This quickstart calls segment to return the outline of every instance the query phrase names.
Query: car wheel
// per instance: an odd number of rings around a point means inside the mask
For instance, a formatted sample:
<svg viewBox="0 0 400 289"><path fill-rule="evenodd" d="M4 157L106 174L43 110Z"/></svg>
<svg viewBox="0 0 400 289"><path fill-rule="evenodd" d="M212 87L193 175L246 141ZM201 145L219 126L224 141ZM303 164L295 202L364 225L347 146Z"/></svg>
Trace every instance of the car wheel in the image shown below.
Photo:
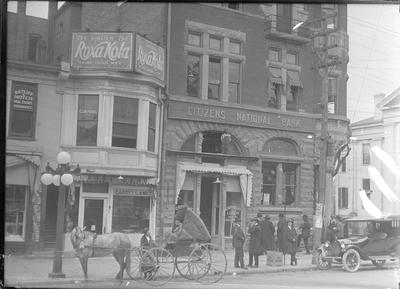
<svg viewBox="0 0 400 289"><path fill-rule="evenodd" d="M318 269L323 270L327 270L331 268L331 262L330 262L323 260L322 252L320 251L318 251L318 253L316 263Z"/></svg>
<svg viewBox="0 0 400 289"><path fill-rule="evenodd" d="M343 255L342 259L342 263L344 267L345 270L349 272L355 272L359 269L361 261L360 255L358 251L354 249L348 249Z"/></svg>
<svg viewBox="0 0 400 289"><path fill-rule="evenodd" d="M385 265L386 261L387 260L372 260L372 264L379 268L381 268Z"/></svg>

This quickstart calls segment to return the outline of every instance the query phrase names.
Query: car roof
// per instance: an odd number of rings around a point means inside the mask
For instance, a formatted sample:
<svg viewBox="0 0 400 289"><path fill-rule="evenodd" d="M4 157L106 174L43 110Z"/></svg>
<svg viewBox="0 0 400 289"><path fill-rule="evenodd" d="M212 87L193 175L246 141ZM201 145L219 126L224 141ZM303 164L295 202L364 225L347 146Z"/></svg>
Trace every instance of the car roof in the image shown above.
<svg viewBox="0 0 400 289"><path fill-rule="evenodd" d="M369 216L358 216L349 218L344 220L345 222L349 222L366 221L387 221L396 220L400 220L400 215L389 215L381 218L376 218Z"/></svg>

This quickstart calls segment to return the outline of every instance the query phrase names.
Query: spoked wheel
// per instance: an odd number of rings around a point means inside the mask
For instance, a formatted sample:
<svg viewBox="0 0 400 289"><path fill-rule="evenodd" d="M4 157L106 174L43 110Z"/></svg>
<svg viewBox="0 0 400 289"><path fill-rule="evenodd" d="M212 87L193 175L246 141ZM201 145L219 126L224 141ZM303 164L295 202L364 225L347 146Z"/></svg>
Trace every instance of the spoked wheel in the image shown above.
<svg viewBox="0 0 400 289"><path fill-rule="evenodd" d="M142 257L139 265L142 278L143 281L150 285L155 286L160 286L165 284L173 278L175 270L175 260L173 256L169 251L164 249L165 248L157 247L145 251Z"/></svg>
<svg viewBox="0 0 400 289"><path fill-rule="evenodd" d="M227 262L225 253L217 247L210 243L199 245L193 250L189 257L189 267L191 271L193 279L199 282L208 284L218 282L223 276L226 272L227 266Z"/></svg>
<svg viewBox="0 0 400 289"><path fill-rule="evenodd" d="M372 260L373 265L374 265L379 268L381 268L385 265L386 261L387 260Z"/></svg>
<svg viewBox="0 0 400 289"><path fill-rule="evenodd" d="M142 248L139 247L131 249L130 256L131 259L129 268L125 268L128 275L132 280L139 281L143 279L140 268L140 263L144 252Z"/></svg>
<svg viewBox="0 0 400 289"><path fill-rule="evenodd" d="M326 270L330 269L332 264L330 262L323 260L323 256L321 251L318 251L318 253L316 263L318 269L322 270Z"/></svg>
<svg viewBox="0 0 400 289"><path fill-rule="evenodd" d="M358 251L354 249L350 249L344 253L342 259L342 263L346 271L351 272L355 272L359 269L361 261L360 255Z"/></svg>
<svg viewBox="0 0 400 289"><path fill-rule="evenodd" d="M191 268L191 264L189 261L190 257L188 256L180 256L175 258L175 263L176 269L180 275L181 276L186 279L191 280L193 280L192 272Z"/></svg>

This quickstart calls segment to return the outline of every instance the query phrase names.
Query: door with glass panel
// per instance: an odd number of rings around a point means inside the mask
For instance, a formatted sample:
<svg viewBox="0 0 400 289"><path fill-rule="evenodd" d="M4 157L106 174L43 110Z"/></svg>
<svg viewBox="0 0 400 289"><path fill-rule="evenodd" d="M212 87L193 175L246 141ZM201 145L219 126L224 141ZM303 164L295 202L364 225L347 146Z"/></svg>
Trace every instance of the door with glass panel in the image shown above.
<svg viewBox="0 0 400 289"><path fill-rule="evenodd" d="M83 220L83 226L86 227L86 230L93 232L97 234L102 234L106 232L105 223L105 207L106 200L99 198L85 198L83 201L84 205Z"/></svg>

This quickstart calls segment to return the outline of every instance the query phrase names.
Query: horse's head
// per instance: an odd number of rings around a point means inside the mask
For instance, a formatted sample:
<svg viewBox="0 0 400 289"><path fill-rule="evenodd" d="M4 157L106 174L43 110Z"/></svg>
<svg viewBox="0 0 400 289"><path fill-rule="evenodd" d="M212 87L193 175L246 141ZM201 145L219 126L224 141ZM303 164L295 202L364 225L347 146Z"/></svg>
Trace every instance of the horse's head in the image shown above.
<svg viewBox="0 0 400 289"><path fill-rule="evenodd" d="M79 246L81 242L85 237L84 230L79 227L75 227L71 232L70 239L74 249L75 249Z"/></svg>

